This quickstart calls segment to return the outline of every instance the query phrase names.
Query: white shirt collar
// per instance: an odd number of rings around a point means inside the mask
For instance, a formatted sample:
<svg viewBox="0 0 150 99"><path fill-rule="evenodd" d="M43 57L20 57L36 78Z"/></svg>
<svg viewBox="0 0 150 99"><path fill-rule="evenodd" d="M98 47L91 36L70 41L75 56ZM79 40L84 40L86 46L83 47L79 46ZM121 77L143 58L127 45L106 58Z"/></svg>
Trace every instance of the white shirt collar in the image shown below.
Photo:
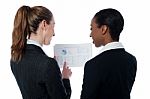
<svg viewBox="0 0 150 99"><path fill-rule="evenodd" d="M112 42L107 44L100 50L100 54L101 53L108 50L115 49L124 48L122 44L123 43L117 42Z"/></svg>
<svg viewBox="0 0 150 99"><path fill-rule="evenodd" d="M28 39L27 40L27 44L32 44L38 46L42 48L42 45L38 42L34 40Z"/></svg>

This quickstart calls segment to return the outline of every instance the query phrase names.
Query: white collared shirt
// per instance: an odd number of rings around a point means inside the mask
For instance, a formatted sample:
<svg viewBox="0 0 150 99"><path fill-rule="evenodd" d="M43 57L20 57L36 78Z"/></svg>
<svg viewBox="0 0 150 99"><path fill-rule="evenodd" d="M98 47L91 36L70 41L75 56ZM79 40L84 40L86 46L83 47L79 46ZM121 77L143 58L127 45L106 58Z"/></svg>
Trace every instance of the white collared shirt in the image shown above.
<svg viewBox="0 0 150 99"><path fill-rule="evenodd" d="M115 49L124 48L122 44L123 43L117 42L112 42L107 44L100 50L100 54L101 53L108 50Z"/></svg>
<svg viewBox="0 0 150 99"><path fill-rule="evenodd" d="M42 45L38 42L34 40L28 39L27 40L27 44L32 44L38 46L42 48Z"/></svg>

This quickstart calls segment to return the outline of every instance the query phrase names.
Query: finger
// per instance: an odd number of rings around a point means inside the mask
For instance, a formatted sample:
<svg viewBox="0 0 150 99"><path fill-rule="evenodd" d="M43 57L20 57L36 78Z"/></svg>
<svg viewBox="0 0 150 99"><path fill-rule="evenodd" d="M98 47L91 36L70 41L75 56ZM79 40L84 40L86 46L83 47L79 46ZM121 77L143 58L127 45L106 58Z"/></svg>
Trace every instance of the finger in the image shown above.
<svg viewBox="0 0 150 99"><path fill-rule="evenodd" d="M64 68L68 67L66 66L66 62L65 60L63 67Z"/></svg>
<svg viewBox="0 0 150 99"><path fill-rule="evenodd" d="M64 63L64 66L66 66L66 60Z"/></svg>

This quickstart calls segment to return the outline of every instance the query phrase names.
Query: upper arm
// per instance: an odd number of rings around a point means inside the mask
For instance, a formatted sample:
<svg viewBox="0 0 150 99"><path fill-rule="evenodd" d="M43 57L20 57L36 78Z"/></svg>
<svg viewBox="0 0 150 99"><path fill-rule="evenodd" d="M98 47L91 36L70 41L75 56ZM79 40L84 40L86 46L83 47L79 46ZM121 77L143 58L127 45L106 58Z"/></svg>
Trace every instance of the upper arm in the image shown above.
<svg viewBox="0 0 150 99"><path fill-rule="evenodd" d="M103 81L102 80L102 74L101 76L102 71L98 71L101 70L94 65L98 65L97 64L93 64L95 63L89 61L89 62L86 63L84 71L84 75L82 88L81 95L81 99L91 99L97 96L96 95L97 91L99 91L99 87L100 87Z"/></svg>
<svg viewBox="0 0 150 99"><path fill-rule="evenodd" d="M52 99L66 99L67 95L64 85L62 81L61 73L57 63L54 59L50 59L47 63L46 76L46 84L47 90Z"/></svg>

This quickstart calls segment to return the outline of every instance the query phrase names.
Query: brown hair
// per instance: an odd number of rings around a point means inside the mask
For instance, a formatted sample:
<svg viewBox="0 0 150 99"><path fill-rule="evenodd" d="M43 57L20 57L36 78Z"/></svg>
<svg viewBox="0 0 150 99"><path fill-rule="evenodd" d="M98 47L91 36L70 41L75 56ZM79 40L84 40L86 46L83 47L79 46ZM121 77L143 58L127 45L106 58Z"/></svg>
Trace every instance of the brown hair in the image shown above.
<svg viewBox="0 0 150 99"><path fill-rule="evenodd" d="M26 42L27 36L30 38L31 31L33 33L36 33L37 30L41 21L45 20L47 23L48 24L49 24L53 16L51 12L51 11L46 8L42 6L35 6L30 8L29 6L23 6L19 8L16 14L14 21L14 26L12 34L12 38L11 55L11 60L14 61L20 61L25 51Z"/></svg>

